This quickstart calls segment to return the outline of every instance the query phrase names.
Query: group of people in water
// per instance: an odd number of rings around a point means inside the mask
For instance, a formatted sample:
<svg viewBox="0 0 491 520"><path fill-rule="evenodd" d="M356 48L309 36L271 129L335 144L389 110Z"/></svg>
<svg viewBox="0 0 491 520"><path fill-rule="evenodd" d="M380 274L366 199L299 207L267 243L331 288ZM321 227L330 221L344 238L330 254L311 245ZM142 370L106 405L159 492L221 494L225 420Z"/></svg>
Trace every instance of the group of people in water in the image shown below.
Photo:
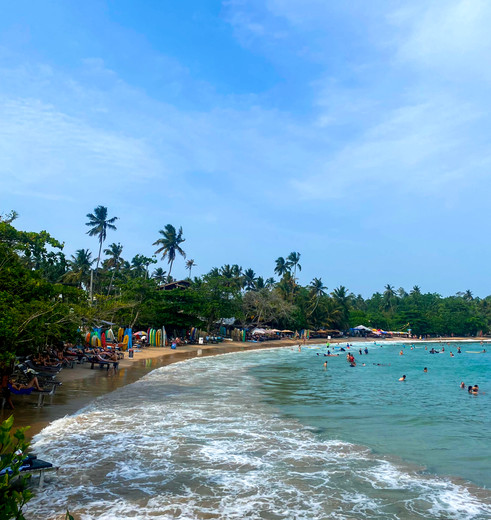
<svg viewBox="0 0 491 520"><path fill-rule="evenodd" d="M352 352L348 352L346 357L350 367L356 367L356 361ZM479 386L477 385L467 387L469 394L477 395L479 392ZM327 353L323 354L325 356L337 356L340 354L332 353L329 341L326 345ZM432 347L429 353L433 354L445 352L445 347L442 346L441 350L436 350ZM364 349L359 348L358 352L361 355L368 355L369 351L366 345ZM345 348L341 346L339 348L340 351L345 351L354 345L347 343ZM406 381L407 376L404 373L398 380L401 382ZM460 346L457 346L457 353L460 354L462 353ZM373 363L374 365L381 366L391 366L379 363ZM465 389L465 383L461 381L460 387ZM404 350L400 349L399 355L404 355ZM424 367L423 372L427 373L429 368ZM327 369L327 359L323 366ZM417 348L413 345L411 345L411 350ZM454 353L450 352L451 357L454 357ZM482 353L487 352L483 348ZM428 350L427 345L424 350ZM299 346L299 351L301 351L300 344ZM364 362L362 366L366 366ZM317 353L318 356L322 354Z"/></svg>

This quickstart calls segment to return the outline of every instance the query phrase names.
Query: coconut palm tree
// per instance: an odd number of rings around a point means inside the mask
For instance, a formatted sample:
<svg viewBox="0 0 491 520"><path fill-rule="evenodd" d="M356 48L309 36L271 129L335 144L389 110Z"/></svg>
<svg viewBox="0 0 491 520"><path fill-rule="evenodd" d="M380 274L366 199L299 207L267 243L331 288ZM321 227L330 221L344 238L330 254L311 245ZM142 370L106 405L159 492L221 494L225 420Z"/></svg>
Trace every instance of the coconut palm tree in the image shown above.
<svg viewBox="0 0 491 520"><path fill-rule="evenodd" d="M154 270L152 277L157 283L162 284L166 279L166 271L162 269L164 268L159 267Z"/></svg>
<svg viewBox="0 0 491 520"><path fill-rule="evenodd" d="M385 290L383 294L384 298L385 309L389 309L389 307L392 311L393 306L393 302L396 296L395 290L394 287L389 284L385 285Z"/></svg>
<svg viewBox="0 0 491 520"><path fill-rule="evenodd" d="M265 280L265 286L268 288L273 288L276 283L275 279L272 277L270 277Z"/></svg>
<svg viewBox="0 0 491 520"><path fill-rule="evenodd" d="M340 311L340 324L341 328L346 329L349 324L349 311L351 298L351 294L349 294L347 288L341 285L337 288L331 293L333 298L335 302L338 306Z"/></svg>
<svg viewBox="0 0 491 520"><path fill-rule="evenodd" d="M296 272L297 268L300 272L302 268L302 267L299 263L300 258L301 254L298 252L291 252L287 258L287 259L290 264L294 269L294 279L296 279Z"/></svg>
<svg viewBox="0 0 491 520"><path fill-rule="evenodd" d="M291 266L283 257L279 257L276 261L276 266L274 270L274 271L280 278L286 273L290 271Z"/></svg>
<svg viewBox="0 0 491 520"><path fill-rule="evenodd" d="M256 289L256 274L253 270L249 268L244 271L244 287L248 290L252 290Z"/></svg>
<svg viewBox="0 0 491 520"><path fill-rule="evenodd" d="M186 264L186 268L189 272L189 277L191 280L191 274L192 268L197 266L197 265L194 261L194 259L189 259L191 260L187 260L185 266Z"/></svg>
<svg viewBox="0 0 491 520"><path fill-rule="evenodd" d="M309 287L310 289L311 298L313 307L310 313L311 315L315 311L318 305L320 297L325 295L327 287L323 285L321 278L314 278L311 282Z"/></svg>
<svg viewBox="0 0 491 520"><path fill-rule="evenodd" d="M176 257L176 253L179 253L183 258L187 258L184 251L179 245L186 240L182 237L183 231L181 226L177 233L175 227L168 223L163 230L158 230L162 237L152 244L160 246L154 254L158 254L162 253L162 260L167 257L170 268L169 269L169 277L171 274L173 263Z"/></svg>
<svg viewBox="0 0 491 520"><path fill-rule="evenodd" d="M76 283L80 287L84 284L88 289L88 283L89 283L91 267L95 260L91 258L92 253L87 249L78 249L68 262L69 271L63 275L62 280L68 283Z"/></svg>
<svg viewBox="0 0 491 520"><path fill-rule="evenodd" d="M119 243L111 243L108 248L104 250L104 254L108 255L109 257L106 261L106 265L108 268L112 268L112 274L107 294L109 297L114 279L115 274L120 268L124 260L121 257L123 246Z"/></svg>
<svg viewBox="0 0 491 520"><path fill-rule="evenodd" d="M114 223L119 217L108 218L107 207L100 205L94 209L94 213L90 213L86 215L90 221L85 224L91 228L87 233L90 236L97 236L99 241L99 253L97 258L96 271L97 271L100 261L103 242L105 241L108 229L113 230L117 229Z"/></svg>

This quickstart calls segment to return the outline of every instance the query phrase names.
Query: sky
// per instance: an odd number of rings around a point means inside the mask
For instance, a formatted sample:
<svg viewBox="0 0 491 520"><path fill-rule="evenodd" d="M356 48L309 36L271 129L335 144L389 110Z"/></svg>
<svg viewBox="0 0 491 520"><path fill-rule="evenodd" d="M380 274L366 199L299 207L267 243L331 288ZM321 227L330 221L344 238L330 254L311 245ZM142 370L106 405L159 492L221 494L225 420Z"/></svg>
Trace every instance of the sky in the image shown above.
<svg viewBox="0 0 491 520"><path fill-rule="evenodd" d="M341 1L325 0L147 0L37 1L4 2L0 19L0 212L18 211L17 228L47 232L64 243L68 258L79 248L90 248L97 257L97 240L87 235L86 215L102 204L117 220L117 231L108 233L106 244L121 242L128 261L137 253L152 257L160 231L167 223L183 229L187 258L196 260L193 275L203 274L216 266L236 263L267 278L274 275L275 259L294 251L301 252L300 284L319 276L330 291L341 284L365 297L389 285L449 295L469 289L480 297L491 294L490 259L491 113L491 2L484 0ZM184 260L177 258L172 275L185 277Z"/></svg>

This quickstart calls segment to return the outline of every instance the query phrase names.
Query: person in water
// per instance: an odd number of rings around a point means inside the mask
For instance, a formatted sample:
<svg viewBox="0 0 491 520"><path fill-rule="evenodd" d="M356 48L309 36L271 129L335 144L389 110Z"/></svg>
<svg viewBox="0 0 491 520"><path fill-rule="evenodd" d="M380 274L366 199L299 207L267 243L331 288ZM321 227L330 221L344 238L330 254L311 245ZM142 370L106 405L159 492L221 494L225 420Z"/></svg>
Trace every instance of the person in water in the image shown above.
<svg viewBox="0 0 491 520"><path fill-rule="evenodd" d="M406 375L403 375L400 379L399 377L399 381L405 381L406 379Z"/></svg>
<svg viewBox="0 0 491 520"><path fill-rule="evenodd" d="M465 383L462 381L460 385L461 390L462 389L465 389Z"/></svg>
<svg viewBox="0 0 491 520"><path fill-rule="evenodd" d="M459 353L461 353L461 348L459 347L457 347L457 353L461 354Z"/></svg>
<svg viewBox="0 0 491 520"><path fill-rule="evenodd" d="M472 387L472 393L474 394L478 394L479 392L479 388L477 384Z"/></svg>
<svg viewBox="0 0 491 520"><path fill-rule="evenodd" d="M399 355L403 355L403 350L401 350L399 354Z"/></svg>
<svg viewBox="0 0 491 520"><path fill-rule="evenodd" d="M426 373L428 372L427 366L426 368L425 366L423 371Z"/></svg>
<svg viewBox="0 0 491 520"><path fill-rule="evenodd" d="M368 349L366 346L364 350L365 354L368 354Z"/></svg>

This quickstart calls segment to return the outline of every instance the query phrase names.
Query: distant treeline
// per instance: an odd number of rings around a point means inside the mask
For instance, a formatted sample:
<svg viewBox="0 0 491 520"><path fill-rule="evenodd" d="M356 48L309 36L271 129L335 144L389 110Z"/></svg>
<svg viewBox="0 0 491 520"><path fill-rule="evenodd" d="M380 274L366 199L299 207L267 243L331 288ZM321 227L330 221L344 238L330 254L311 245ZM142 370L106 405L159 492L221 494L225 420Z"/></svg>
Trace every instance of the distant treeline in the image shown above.
<svg viewBox="0 0 491 520"><path fill-rule="evenodd" d="M88 215L88 234L98 239L98 254L95 258L89 249L80 249L68 259L64 254L62 244L45 232L38 233L21 231L14 226L15 212L0 217L0 360L58 344L65 340L78 341L83 328L98 324L103 320L138 329L165 325L170 333L179 333L194 326L213 332L219 328L223 320L234 318L237 327L268 326L280 329L334 329L343 331L358 325L396 331L411 330L413 334L471 336L489 332L491 321L491 296L475 299L469 290L446 298L434 293L422 293L417 285L408 292L386 285L383 292L378 292L366 299L341 286L329 292L319 276L306 286L299 285L297 275L302 268L300 252L294 252L271 263L275 276L266 278L238 265L222 265L201 276L192 278L192 271L197 265L194 260L188 259L182 245L185 241L182 228L166 225L153 245L158 247L152 256L137 254L130 260L123 259L124 246L114 242L104 248L107 232L116 230L116 217L108 218L106 207L100 206ZM189 277L179 287L167 290L174 279L171 274L174 262L179 256L184 260ZM169 272L158 266L151 272L149 267L158 262L156 254L168 262Z"/></svg>

